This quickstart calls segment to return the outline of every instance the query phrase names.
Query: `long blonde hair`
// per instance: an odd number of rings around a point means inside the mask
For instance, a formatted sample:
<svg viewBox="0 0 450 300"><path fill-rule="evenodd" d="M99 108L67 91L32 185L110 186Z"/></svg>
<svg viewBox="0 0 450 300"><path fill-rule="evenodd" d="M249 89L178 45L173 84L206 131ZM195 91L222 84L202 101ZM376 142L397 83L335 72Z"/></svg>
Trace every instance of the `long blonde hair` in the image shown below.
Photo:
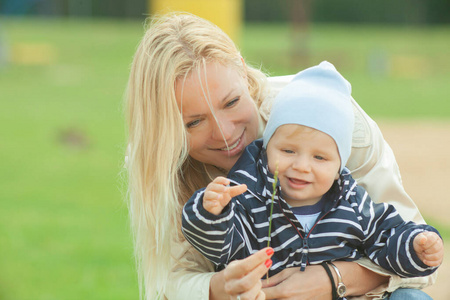
<svg viewBox="0 0 450 300"><path fill-rule="evenodd" d="M171 267L170 247L173 237L179 238L181 212L182 206L195 190L206 185L208 181L203 164L190 158L185 127L175 97L175 84L177 79L185 77L193 70L206 62L214 61L233 66L247 74L250 94L258 107L263 99L265 80L264 74L260 71L243 64L238 50L232 40L214 24L193 15L185 13L171 13L152 20L135 54L130 73L126 96L128 135L127 167L128 171L128 199L131 224L135 245L135 253L141 297L153 299L164 294L164 290Z"/></svg>

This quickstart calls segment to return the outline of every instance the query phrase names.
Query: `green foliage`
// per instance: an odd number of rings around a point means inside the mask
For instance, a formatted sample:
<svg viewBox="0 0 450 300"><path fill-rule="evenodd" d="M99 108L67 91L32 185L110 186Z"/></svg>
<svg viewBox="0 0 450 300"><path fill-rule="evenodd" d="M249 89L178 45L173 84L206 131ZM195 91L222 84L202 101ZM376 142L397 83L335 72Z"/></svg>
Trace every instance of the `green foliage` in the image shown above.
<svg viewBox="0 0 450 300"><path fill-rule="evenodd" d="M398 27L363 25L318 25L312 24L305 30L298 29L294 31L290 24L247 24L242 35L240 46L244 57L255 66L263 65L263 70L272 75L294 74L303 69L327 60L334 64L337 68L352 84L353 96L372 118L395 118L450 119L450 103L447 99L448 83L450 79L450 58L445 49L450 48L450 26L440 27Z"/></svg>
<svg viewBox="0 0 450 300"><path fill-rule="evenodd" d="M138 293L126 207L123 197L123 179L121 175L125 145L125 131L122 102L132 56L143 31L143 23L106 20L12 19L2 18L0 24L0 53L10 52L7 60L0 56L0 123L1 129L0 158L0 298L5 300L40 299L138 299ZM290 36L287 25L250 25L243 31L242 42L243 54L250 62L263 63L267 70L278 75L292 73L325 59L334 63L353 84L355 97L373 117L433 117L448 118L450 114L447 92L450 66L446 51L449 47L449 28L402 28L326 26L311 26L309 34L309 61L304 63L292 63L289 59ZM395 69L368 74L368 60L374 51L379 51L390 61L402 57L418 59L420 70L412 63L405 66L414 70L408 72L394 64Z"/></svg>
<svg viewBox="0 0 450 300"><path fill-rule="evenodd" d="M284 22L291 19L294 15L300 19L306 10L306 17L313 22L330 22L334 23L343 22L349 23L408 24L442 24L449 23L450 19L448 12L450 8L450 2L445 0L399 0L395 1L383 0L372 1L344 0L337 1L327 0L301 1L291 0L276 1L269 0L246 0L244 3L245 20L249 22Z"/></svg>

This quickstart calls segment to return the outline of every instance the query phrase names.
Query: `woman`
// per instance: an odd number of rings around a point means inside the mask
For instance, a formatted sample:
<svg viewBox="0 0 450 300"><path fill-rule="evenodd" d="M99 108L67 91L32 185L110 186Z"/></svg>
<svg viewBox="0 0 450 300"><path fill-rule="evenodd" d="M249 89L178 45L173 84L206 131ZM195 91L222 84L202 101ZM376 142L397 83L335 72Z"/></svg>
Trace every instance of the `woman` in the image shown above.
<svg viewBox="0 0 450 300"><path fill-rule="evenodd" d="M215 273L213 266L184 240L180 232L181 208L195 190L205 186L217 175L224 175L238 159L246 145L261 135L270 110L270 103L279 88L289 81L289 77L276 78L268 83L263 73L246 65L231 39L216 26L200 18L187 14L170 14L154 20L137 49L131 69L127 92L129 143L127 166L129 173L129 208L135 242L135 252L141 289L146 299L162 298L175 299L279 299L290 297L303 298L329 299L332 293L330 280L322 266L309 266L304 273L295 268L285 270L267 282L259 280L267 271L266 263L271 255L270 248L262 250L244 260L231 263L225 270ZM376 124L354 103L357 119L353 142L353 150L348 165L354 176L368 191L376 202L393 203L405 219L423 223L423 219L414 204L403 190L393 154L383 139ZM336 262L350 296L361 295L380 287L373 294L383 294L385 290L392 291L399 287L421 288L431 283L432 278L422 278L405 281L373 266L367 259L356 262ZM420 291L412 290L411 294L420 295ZM377 189L372 188L371 183L376 182Z"/></svg>

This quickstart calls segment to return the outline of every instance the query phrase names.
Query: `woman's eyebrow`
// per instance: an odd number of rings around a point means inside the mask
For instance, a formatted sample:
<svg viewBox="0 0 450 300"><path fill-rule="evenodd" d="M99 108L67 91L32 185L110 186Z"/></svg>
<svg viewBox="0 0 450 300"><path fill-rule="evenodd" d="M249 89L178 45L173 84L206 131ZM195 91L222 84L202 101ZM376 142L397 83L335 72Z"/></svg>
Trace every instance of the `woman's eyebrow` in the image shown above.
<svg viewBox="0 0 450 300"><path fill-rule="evenodd" d="M194 115L185 116L186 119L192 119L204 116L204 114L192 114Z"/></svg>
<svg viewBox="0 0 450 300"><path fill-rule="evenodd" d="M235 89L231 89L220 101L221 104L227 101L230 97L235 91ZM201 117L205 115L206 114L199 113L201 114L194 114L187 116L184 117L188 119L189 119Z"/></svg>
<svg viewBox="0 0 450 300"><path fill-rule="evenodd" d="M235 87L231 89L230 89L228 93L222 98L221 103L223 103L227 101L231 98L231 95L236 94L238 94L238 92L236 87Z"/></svg>
<svg viewBox="0 0 450 300"><path fill-rule="evenodd" d="M232 89L222 98L221 103L226 102L230 97L230 96L234 91L234 89Z"/></svg>

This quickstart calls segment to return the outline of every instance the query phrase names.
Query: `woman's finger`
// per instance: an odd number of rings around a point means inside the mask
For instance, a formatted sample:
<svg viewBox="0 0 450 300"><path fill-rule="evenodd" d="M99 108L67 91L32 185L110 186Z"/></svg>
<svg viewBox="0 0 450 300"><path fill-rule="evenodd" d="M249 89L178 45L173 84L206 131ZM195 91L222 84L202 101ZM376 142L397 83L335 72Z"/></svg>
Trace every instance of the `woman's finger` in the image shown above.
<svg viewBox="0 0 450 300"><path fill-rule="evenodd" d="M225 290L227 295L234 296L241 295L241 300L252 296L254 300L258 295L261 288L261 279L270 267L272 263L270 258L273 254L273 248L265 248L244 259L231 262L224 271L225 285ZM242 298L242 295L246 297Z"/></svg>
<svg viewBox="0 0 450 300"><path fill-rule="evenodd" d="M266 264L262 264L243 277L227 281L225 285L225 289L228 295L236 296L240 295L242 299L256 299L256 298L261 290L262 285L261 281L261 277L266 273L271 264L271 260L268 259L269 262L266 268Z"/></svg>
<svg viewBox="0 0 450 300"><path fill-rule="evenodd" d="M240 292L235 296L239 295L241 300L245 300L249 299L250 300L257 299L261 291L261 282L258 280L257 280L250 289L246 289L241 292Z"/></svg>
<svg viewBox="0 0 450 300"><path fill-rule="evenodd" d="M266 298L265 293L263 291L259 291L259 293L256 299L257 300L265 300Z"/></svg>
<svg viewBox="0 0 450 300"><path fill-rule="evenodd" d="M224 273L225 279L241 278L259 266L263 265L273 254L274 252L272 248L268 247L260 250L259 251L244 259L240 260L234 261L227 266Z"/></svg>
<svg viewBox="0 0 450 300"><path fill-rule="evenodd" d="M289 277L293 274L297 272L298 272L298 268L287 268L285 269L273 276L268 279L270 280L263 280L262 285L263 288L270 287L277 285Z"/></svg>

